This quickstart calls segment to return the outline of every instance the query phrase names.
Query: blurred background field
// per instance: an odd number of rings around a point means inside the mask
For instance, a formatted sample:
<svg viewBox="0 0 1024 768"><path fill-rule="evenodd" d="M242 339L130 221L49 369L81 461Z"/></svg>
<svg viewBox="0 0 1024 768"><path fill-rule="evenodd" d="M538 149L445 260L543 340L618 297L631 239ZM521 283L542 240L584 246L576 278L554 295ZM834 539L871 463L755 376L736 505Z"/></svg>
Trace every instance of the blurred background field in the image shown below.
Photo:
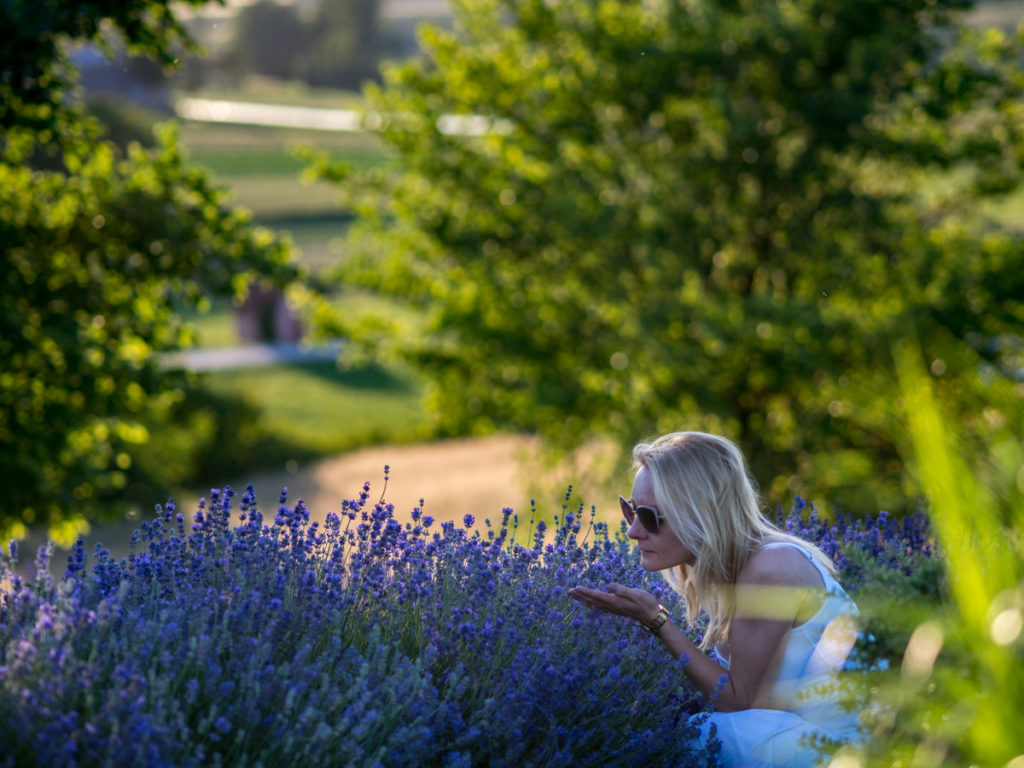
<svg viewBox="0 0 1024 768"><path fill-rule="evenodd" d="M206 441L195 420L178 416L153 430L153 445L142 451L138 462L143 473L129 490L129 512L133 517L169 492L183 493L193 501L206 493L211 483L240 475L243 466L252 480L267 474L293 477L315 460L366 446L407 443L432 438L422 404L422 386L410 371L371 364L353 366L341 360L296 364L273 364L192 374L188 400L214 404L195 406L207 422L222 421L221 428L208 427ZM360 169L382 164L385 158L376 137L368 133L337 133L301 129L184 121L179 122L180 139L190 161L212 173L216 182L230 190L230 202L251 212L253 222L293 241L303 266L315 277L337 268L344 257L341 244L351 217L339 207L337 188L332 184L306 182L301 178L305 163L294 155L295 146L306 144ZM303 88L299 85L256 80L242 85L190 91L188 96L350 109L362 102L353 92ZM196 346L204 350L259 343L241 336L236 302L227 296L210 296L202 309L182 308L182 318L194 327ZM360 291L333 289L330 300L355 314L380 302ZM167 115L104 101L105 110L130 110L137 138ZM216 446L210 441L233 430L232 445ZM245 429L237 430L239 419L248 423Z"/></svg>
<svg viewBox="0 0 1024 768"><path fill-rule="evenodd" d="M197 374L194 385L221 403L234 403L254 420L252 445L240 453L251 472L281 473L347 451L367 446L429 440L433 435L422 403L423 387L410 371L370 366L349 369L342 361L300 365L283 365ZM293 239L303 264L314 275L327 276L345 261L344 237L352 216L340 207L336 184L303 180L306 161L296 156L295 148L305 144L359 170L384 166L388 157L377 135L366 132L347 132L180 120L180 139L192 162L209 170L218 183L230 189L233 202L252 212L254 222ZM170 83L170 103L184 98L359 111L365 105L361 93L231 69L229 53L237 47L238 8L212 9L188 22L192 30L207 47L202 78L187 70ZM198 346L208 349L248 343L239 336L237 309L228 298L213 298L204 312L184 311L184 317L196 327ZM412 54L410 30L422 20L445 26L449 19L444 4L383 4L380 15L395 29L405 30L390 37L391 50ZM972 15L978 24L1011 27L1021 15L1019 4L994 0L981 3ZM180 473L179 480L191 485L189 496L203 493L204 482L239 469L237 460ZM332 302L355 314L383 301L342 285L332 287ZM1011 227L1024 227L1024 189L988 209ZM114 108L132 112L138 127L167 116L122 103Z"/></svg>
<svg viewBox="0 0 1024 768"><path fill-rule="evenodd" d="M376 67L386 59L400 61L418 53L414 29L423 20L447 29L452 21L445 2L384 2L373 5L376 15L371 21L338 16L338 28L366 23L363 38L332 46L339 50L350 44L361 65L296 58L290 63L273 62L260 34L277 34L281 50L287 48L287 31L276 16L283 8L269 2L206 7L186 18L186 26L207 49L169 79L149 74L152 91L162 95L153 101L124 98L125 89L99 87L83 66L86 101L122 145L133 138L151 142L152 124L169 119L177 122L181 144L192 162L210 172L217 183L230 190L230 200L250 212L255 223L294 241L302 265L327 290L327 301L344 313L358 315L384 306L397 315L406 310L334 279L331 274L346 262L345 235L354 218L340 205L338 184L302 179L307 163L294 150L304 144L358 170L384 167L390 159L382 141L373 133L204 122L176 117L172 106L182 98L357 111L366 104L358 83L376 77ZM411 370L395 364L345 360L336 363L284 364L192 374L181 404L165 412L151 426L152 444L139 450L124 499L133 515L150 507L149 501L175 491L198 497L210 483L245 472L294 475L316 462L369 446L428 443L440 435L423 402L424 384ZM237 307L230 298L211 296L202 312L184 308L181 316L195 327L197 346L209 349L257 343L241 334ZM975 24L1012 29L1024 12L1019 2L984 0L969 16ZM1024 190L1020 189L985 208L1010 229L1024 229ZM325 85L327 65L352 71L337 78L342 87ZM299 3L286 12L312 19L316 3ZM935 181L937 190L955 182L954 174ZM140 68L119 58L111 67ZM266 72L278 66L277 76Z"/></svg>

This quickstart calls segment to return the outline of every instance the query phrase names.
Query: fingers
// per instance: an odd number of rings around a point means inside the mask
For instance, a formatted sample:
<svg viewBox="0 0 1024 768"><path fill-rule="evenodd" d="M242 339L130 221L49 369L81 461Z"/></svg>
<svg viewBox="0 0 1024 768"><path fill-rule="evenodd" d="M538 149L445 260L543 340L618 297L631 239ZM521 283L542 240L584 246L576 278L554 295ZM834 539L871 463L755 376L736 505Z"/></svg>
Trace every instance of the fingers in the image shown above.
<svg viewBox="0 0 1024 768"><path fill-rule="evenodd" d="M603 604L609 602L609 598L614 598L618 597L622 586L615 584L611 584L603 590L598 590L586 587L578 586L568 590L568 594L574 599L592 604L599 603Z"/></svg>
<svg viewBox="0 0 1024 768"><path fill-rule="evenodd" d="M658 606L657 600L649 593L640 589L632 589L613 583L608 585L602 590L579 586L571 588L568 592L570 597L589 606L602 611L641 620L652 613Z"/></svg>
<svg viewBox="0 0 1024 768"><path fill-rule="evenodd" d="M605 598L609 595L600 591L584 587L575 587L568 591L569 596L578 601L595 606L600 606L604 604Z"/></svg>
<svg viewBox="0 0 1024 768"><path fill-rule="evenodd" d="M598 593L594 590L583 587L575 587L568 590L568 595L579 602L591 603L596 598Z"/></svg>
<svg viewBox="0 0 1024 768"><path fill-rule="evenodd" d="M589 595L593 596L598 595L614 594L612 587L616 587L618 585L608 585L604 591L582 586L577 586L568 590L569 594L574 595Z"/></svg>
<svg viewBox="0 0 1024 768"><path fill-rule="evenodd" d="M610 585L604 590L597 590L585 587L574 587L567 592L572 598L604 612L627 616L631 614L633 606L633 601L622 593L629 591L619 585Z"/></svg>

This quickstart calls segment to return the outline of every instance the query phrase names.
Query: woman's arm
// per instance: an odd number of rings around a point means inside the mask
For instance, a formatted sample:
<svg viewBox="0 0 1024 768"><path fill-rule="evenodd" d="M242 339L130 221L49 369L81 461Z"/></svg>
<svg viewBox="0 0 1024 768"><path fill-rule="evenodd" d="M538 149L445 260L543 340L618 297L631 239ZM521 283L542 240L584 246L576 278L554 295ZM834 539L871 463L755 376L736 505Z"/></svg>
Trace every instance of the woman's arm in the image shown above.
<svg viewBox="0 0 1024 768"><path fill-rule="evenodd" d="M728 676L728 671L699 649L682 630L670 621L666 621L657 632L658 637L672 656L677 659L685 654L689 658L683 669L684 673L699 691L709 698L718 686L723 676ZM640 589L630 588L611 583L604 591L581 587L576 587L568 591L570 596L597 609L648 623L659 615L659 606L653 595ZM724 711L742 707L733 707L731 687L728 682L718 695L716 706Z"/></svg>
<svg viewBox="0 0 1024 768"><path fill-rule="evenodd" d="M754 707L787 634L803 611L806 600L806 588L821 587L821 577L800 552L788 547L764 550L751 557L737 581L737 613L730 630L730 666L728 670L699 649L681 629L669 621L661 626L656 634L673 657L688 656L683 671L698 690L708 697L718 688L722 676L727 675L727 682L717 695L716 708L720 711L735 711ZM571 597L601 610L648 623L659 614L659 606L652 594L612 583L604 590L576 587L568 591Z"/></svg>

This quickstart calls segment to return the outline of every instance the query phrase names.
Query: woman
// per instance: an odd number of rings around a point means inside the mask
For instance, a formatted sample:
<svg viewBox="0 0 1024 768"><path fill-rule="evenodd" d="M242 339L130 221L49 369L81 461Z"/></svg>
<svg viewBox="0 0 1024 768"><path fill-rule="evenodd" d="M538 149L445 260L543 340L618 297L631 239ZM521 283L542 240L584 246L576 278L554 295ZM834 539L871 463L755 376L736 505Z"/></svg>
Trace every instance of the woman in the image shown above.
<svg viewBox="0 0 1024 768"><path fill-rule="evenodd" d="M603 590L575 586L568 594L598 609L637 620L659 639L674 658L684 658L683 672L700 691L714 700L714 711L701 730L706 742L713 726L722 745L721 759L726 766L814 766L822 754L814 742L852 740L856 735L856 716L840 706L834 681L856 638L856 607L835 580L832 562L815 546L780 531L760 514L757 497L739 449L725 438L697 432L680 432L637 445L633 453L637 469L630 499L619 497L631 540L636 540L644 570L659 570L685 600L687 622L692 624L703 610L709 621L699 648L670 618L651 593L611 583Z"/></svg>

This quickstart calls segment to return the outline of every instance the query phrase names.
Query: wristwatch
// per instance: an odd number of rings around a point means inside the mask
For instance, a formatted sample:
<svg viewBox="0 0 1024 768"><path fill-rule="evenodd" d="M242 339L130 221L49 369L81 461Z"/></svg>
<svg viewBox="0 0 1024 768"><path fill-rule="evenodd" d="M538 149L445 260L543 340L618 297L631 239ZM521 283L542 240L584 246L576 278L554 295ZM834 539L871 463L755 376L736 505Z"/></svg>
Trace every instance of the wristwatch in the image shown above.
<svg viewBox="0 0 1024 768"><path fill-rule="evenodd" d="M656 617L650 621L640 621L641 625L649 631L653 635L657 636L661 628L669 619L669 613L660 603L658 607L659 611Z"/></svg>

